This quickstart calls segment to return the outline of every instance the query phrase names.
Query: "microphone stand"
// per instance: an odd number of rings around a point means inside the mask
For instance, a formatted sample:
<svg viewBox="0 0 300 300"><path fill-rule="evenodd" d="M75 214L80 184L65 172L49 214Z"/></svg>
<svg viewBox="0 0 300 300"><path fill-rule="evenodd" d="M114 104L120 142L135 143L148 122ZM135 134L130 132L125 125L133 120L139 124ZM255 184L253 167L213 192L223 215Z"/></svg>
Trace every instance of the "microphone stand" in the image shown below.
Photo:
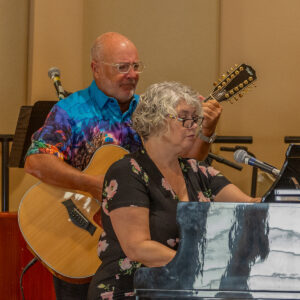
<svg viewBox="0 0 300 300"><path fill-rule="evenodd" d="M208 156L209 158L221 163L222 163L228 166L238 170L241 171L243 167L222 157L214 154L210 152L209 154L208 152Z"/></svg>

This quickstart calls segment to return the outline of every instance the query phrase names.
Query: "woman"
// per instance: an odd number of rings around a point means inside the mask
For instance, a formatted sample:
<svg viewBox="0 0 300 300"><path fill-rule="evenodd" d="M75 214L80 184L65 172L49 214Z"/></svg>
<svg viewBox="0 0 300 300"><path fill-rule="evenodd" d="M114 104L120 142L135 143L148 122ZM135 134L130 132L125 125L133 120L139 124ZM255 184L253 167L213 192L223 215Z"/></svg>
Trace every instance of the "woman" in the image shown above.
<svg viewBox="0 0 300 300"><path fill-rule="evenodd" d="M259 201L246 195L212 167L203 164L193 159L182 158L189 150L194 142L202 122L201 107L198 94L189 88L179 83L171 82L166 82L151 85L142 96L133 116L133 127L143 139L144 149L129 155L112 165L106 174L103 189L102 219L104 231L100 239L100 251L99 256L102 262L91 283L89 291L89 299L125 299L133 295L133 280L134 272L142 265L150 267L164 266L174 258L179 240L179 233L176 224L176 209L178 201L220 201L243 202Z"/></svg>

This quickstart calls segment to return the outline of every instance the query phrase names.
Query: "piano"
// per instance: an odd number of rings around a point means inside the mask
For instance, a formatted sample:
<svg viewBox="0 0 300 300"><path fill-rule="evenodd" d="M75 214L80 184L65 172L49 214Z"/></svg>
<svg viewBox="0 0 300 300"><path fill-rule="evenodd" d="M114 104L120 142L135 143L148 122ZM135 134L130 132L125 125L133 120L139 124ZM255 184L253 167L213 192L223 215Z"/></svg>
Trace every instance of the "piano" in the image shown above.
<svg viewBox="0 0 300 300"><path fill-rule="evenodd" d="M294 144L290 144L286 152L286 158L282 168L278 177L269 190L264 196L262 200L264 202L280 202L284 201L289 202L300 202L300 145Z"/></svg>
<svg viewBox="0 0 300 300"><path fill-rule="evenodd" d="M134 285L137 299L262 299L300 299L300 205L295 203L297 196L297 184L300 180L299 176L300 158L298 145L290 145L286 154L287 158L278 178L263 198L263 203L212 203L183 202L178 204L177 213L177 220L181 237L178 250L173 260L167 266L152 268L141 268L136 271L134 279ZM278 197L277 191L283 191Z"/></svg>

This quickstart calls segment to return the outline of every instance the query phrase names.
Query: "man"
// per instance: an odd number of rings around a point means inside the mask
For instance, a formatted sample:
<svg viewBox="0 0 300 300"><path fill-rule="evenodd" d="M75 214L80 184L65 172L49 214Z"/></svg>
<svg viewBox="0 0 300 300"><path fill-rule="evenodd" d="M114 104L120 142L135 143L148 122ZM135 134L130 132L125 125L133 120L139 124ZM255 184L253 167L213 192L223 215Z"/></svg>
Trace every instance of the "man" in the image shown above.
<svg viewBox="0 0 300 300"><path fill-rule="evenodd" d="M101 199L101 192L103 180L103 175L95 176L88 175L81 172L87 165L96 149L107 142L117 144L132 152L140 148L141 142L137 134L130 126L130 119L140 97L134 94L139 79L139 75L143 70L143 64L139 60L138 52L134 44L126 37L118 33L108 32L98 37L94 43L91 52L91 67L94 80L88 88L77 92L65 99L58 102L53 108L47 118L43 127L35 133L25 161L25 171L46 183L62 187L89 192L94 198ZM85 299L88 285L77 285L67 283L54 277L55 288L57 299ZM210 137L214 132L217 122L222 110L219 104L215 100L203 104L205 118L202 131L203 136ZM206 157L210 144L207 142L197 138L191 151L185 155L202 159Z"/></svg>

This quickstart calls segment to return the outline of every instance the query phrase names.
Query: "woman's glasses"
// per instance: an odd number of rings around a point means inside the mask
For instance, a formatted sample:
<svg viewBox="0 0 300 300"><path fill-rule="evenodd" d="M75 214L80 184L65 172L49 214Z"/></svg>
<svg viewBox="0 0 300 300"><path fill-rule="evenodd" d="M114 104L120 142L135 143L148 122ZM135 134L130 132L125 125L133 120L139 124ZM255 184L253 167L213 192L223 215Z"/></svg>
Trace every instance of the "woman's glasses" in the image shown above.
<svg viewBox="0 0 300 300"><path fill-rule="evenodd" d="M203 121L204 117L200 116L196 116L191 118L180 118L180 117L169 114L168 117L173 118L171 119L176 119L177 121L182 122L182 126L186 128L190 128L195 124L199 125L197 126L201 126L201 125Z"/></svg>

